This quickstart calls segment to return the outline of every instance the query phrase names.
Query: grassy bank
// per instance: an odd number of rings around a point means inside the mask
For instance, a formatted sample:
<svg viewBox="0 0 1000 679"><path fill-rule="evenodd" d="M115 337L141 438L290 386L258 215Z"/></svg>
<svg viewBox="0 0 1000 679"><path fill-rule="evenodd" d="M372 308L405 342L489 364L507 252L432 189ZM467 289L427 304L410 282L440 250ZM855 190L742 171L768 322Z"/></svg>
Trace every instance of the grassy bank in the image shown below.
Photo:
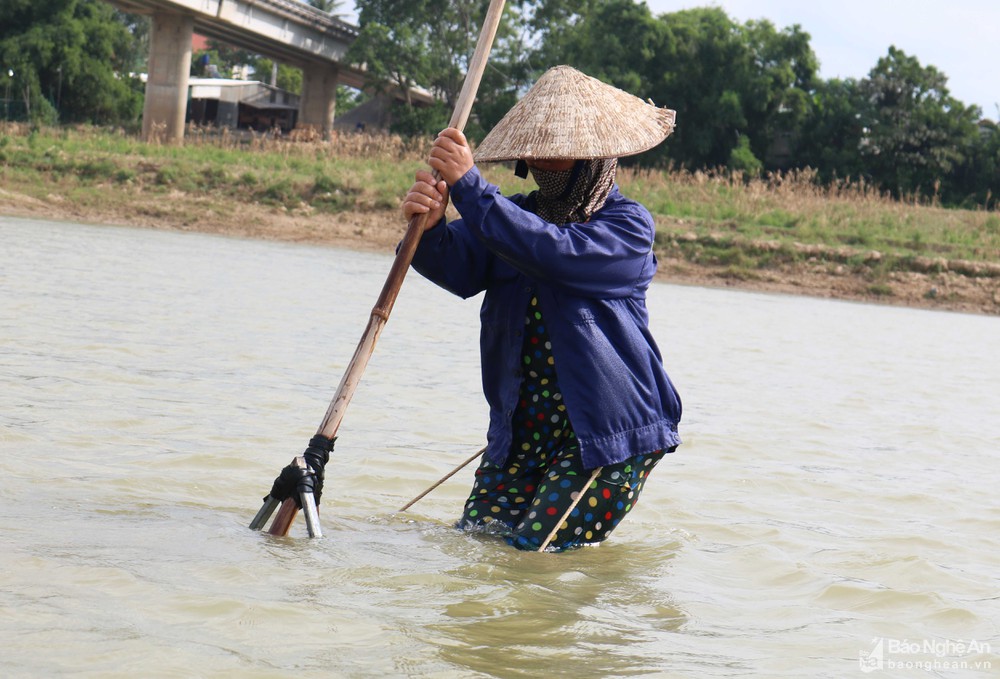
<svg viewBox="0 0 1000 679"><path fill-rule="evenodd" d="M726 175L624 169L619 178L623 192L648 206L658 221L657 249L666 272L697 279L710 278L726 284L793 289L810 277L826 277L831 281L825 293L822 282L804 285L805 292L848 297L871 297L908 304L919 298L927 304L997 313L1000 303L1000 213L944 209L932 204L894 201L859 183L820 187L808 172L746 182ZM250 209L260 219L291 215L320 223L334 215L384 214L395 211L416 170L424 167L429 140L408 141L388 136L347 134L330 143L296 142L190 131L184 147L149 145L124 132L83 127L32 130L24 125L0 126L0 208L34 205L31 211L44 212L46 206L74 216L196 229L227 221L237 208L244 217ZM508 192L531 189L505 167L488 167L487 176ZM970 306L959 304L964 289L977 289L981 299ZM907 284L921 287L904 295L899 290ZM851 280L852 286L832 284Z"/></svg>

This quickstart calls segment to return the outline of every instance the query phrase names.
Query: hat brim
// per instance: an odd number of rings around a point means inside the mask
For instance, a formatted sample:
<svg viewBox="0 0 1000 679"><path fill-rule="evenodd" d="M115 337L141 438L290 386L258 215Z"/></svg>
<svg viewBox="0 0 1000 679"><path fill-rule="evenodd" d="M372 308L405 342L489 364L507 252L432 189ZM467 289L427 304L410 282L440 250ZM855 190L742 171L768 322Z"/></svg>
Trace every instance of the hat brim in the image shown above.
<svg viewBox="0 0 1000 679"><path fill-rule="evenodd" d="M567 66L557 66L546 72L529 91L484 138L474 153L476 162L495 162L522 159L591 159L624 157L644 152L661 143L675 128L676 112L670 109L660 108Z"/></svg>

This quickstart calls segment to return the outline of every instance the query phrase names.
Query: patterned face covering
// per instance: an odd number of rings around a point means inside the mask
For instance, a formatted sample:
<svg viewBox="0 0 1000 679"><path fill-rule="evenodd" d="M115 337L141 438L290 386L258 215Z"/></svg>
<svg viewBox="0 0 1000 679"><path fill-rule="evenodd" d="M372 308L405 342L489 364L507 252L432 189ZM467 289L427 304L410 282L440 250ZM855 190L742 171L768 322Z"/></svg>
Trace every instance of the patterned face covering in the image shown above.
<svg viewBox="0 0 1000 679"><path fill-rule="evenodd" d="M548 171L530 167L531 173L539 188L535 194L537 214L547 221L556 224L564 224L572 222L587 222L596 211L602 207L614 185L617 165L617 158L577 161L572 169L561 171Z"/></svg>

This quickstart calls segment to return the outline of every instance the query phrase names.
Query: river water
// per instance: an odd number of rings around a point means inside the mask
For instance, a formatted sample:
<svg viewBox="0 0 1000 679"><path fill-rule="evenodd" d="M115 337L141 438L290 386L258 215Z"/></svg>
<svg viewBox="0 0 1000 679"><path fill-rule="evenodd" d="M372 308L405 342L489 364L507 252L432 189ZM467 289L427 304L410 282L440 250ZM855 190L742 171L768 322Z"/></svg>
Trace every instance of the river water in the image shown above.
<svg viewBox="0 0 1000 679"><path fill-rule="evenodd" d="M288 538L275 538L246 528L277 471L302 449L319 424L364 328L392 260L385 255L185 233L0 218L0 675L7 677L851 677L870 669L877 676L996 676L1000 671L1000 318L658 284L649 291L653 328L684 401L683 444L652 476L639 506L606 544L560 555L521 553L491 539L453 530L471 479L471 466L402 515L397 509L483 445L486 420L478 379L478 300L459 301L411 274L338 434L322 508L324 539L309 540L300 517Z"/></svg>

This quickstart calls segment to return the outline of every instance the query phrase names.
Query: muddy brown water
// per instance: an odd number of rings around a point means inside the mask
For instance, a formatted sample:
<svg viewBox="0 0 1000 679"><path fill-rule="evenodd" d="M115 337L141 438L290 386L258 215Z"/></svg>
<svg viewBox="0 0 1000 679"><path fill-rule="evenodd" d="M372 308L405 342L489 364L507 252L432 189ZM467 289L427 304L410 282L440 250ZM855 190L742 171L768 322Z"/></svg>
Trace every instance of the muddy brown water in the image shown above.
<svg viewBox="0 0 1000 679"><path fill-rule="evenodd" d="M302 449L321 419L359 339L392 260L386 255L193 234L0 218L0 674L6 677L550 677L846 677L868 670L890 676L993 676L1000 667L1000 505L996 493L1000 444L1000 318L658 284L649 291L653 329L684 400L683 445L656 470L637 509L605 545L559 555L522 554L488 538L453 530L471 475L469 468L402 515L394 511L484 444L485 408L479 389L476 300L461 302L411 274L340 429L322 509L324 539L308 540L301 518L288 538L274 538L246 529L277 470Z"/></svg>

